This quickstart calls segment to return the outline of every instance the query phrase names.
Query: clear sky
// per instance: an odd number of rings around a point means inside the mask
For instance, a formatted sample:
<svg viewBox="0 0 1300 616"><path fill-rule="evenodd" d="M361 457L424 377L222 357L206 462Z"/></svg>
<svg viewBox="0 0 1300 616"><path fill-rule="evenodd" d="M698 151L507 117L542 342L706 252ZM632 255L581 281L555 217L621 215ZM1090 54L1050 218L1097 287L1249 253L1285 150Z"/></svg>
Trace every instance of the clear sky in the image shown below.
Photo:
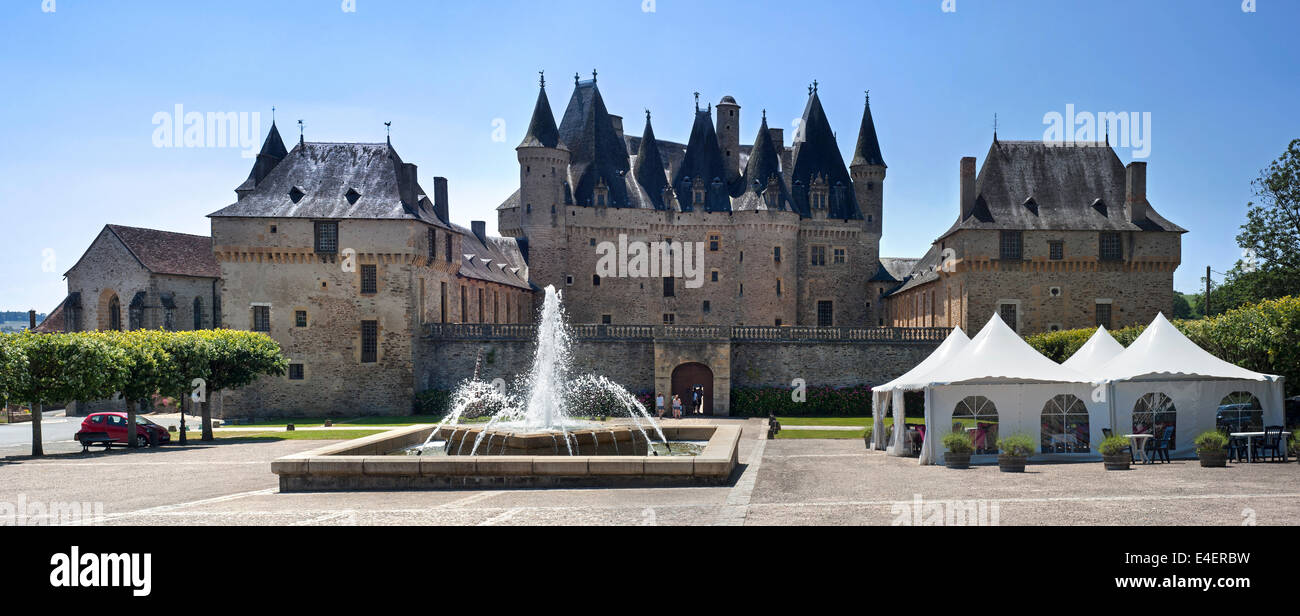
<svg viewBox="0 0 1300 616"><path fill-rule="evenodd" d="M392 141L404 160L416 163L426 188L436 175L449 177L452 218L462 224L480 218L496 229L495 207L518 186L515 152L536 98L537 71L546 69L554 112L562 114L575 73L596 70L610 113L626 116L628 133L639 134L649 107L659 139L687 140L695 90L708 103L730 93L742 106L742 138L751 141L766 108L771 124L791 129L814 79L845 156L851 156L867 88L887 165L883 256L920 256L957 215L958 159L987 153L996 112L1002 139L1043 139L1045 114L1056 111L1150 113L1149 200L1163 215L1188 229L1175 287L1195 291L1207 265L1224 272L1242 255L1233 240L1252 196L1250 181L1300 133L1299 1L1257 0L1249 13L1241 0L1019 0L736 1L684 0L411 1L385 0L6 0L0 8L0 72L5 81L0 156L0 310L51 310L67 291L63 276L106 222L208 234L207 214L229 204L252 164L236 147L156 147L154 117L182 105L185 112L260 112L259 144L276 106L279 129L291 146L302 118L308 140L380 142L391 120ZM1118 148L1126 164L1138 148Z"/></svg>

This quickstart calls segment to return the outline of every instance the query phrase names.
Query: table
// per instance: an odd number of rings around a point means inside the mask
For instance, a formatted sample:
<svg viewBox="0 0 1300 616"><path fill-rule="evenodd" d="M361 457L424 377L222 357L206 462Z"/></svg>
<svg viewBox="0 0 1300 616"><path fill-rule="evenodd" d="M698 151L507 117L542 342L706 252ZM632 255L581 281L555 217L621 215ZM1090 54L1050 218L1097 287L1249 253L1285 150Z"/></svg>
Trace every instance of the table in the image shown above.
<svg viewBox="0 0 1300 616"><path fill-rule="evenodd" d="M1248 446L1248 462L1254 462L1253 447L1253 442L1254 438L1267 436L1268 432L1236 432L1230 433L1230 437L1245 438ZM1284 430L1280 433L1282 437L1282 452L1283 462L1287 462L1288 439L1292 437L1292 433Z"/></svg>
<svg viewBox="0 0 1300 616"><path fill-rule="evenodd" d="M1153 434L1129 434L1124 436L1130 439L1135 456L1139 457L1143 464L1148 464L1152 461L1148 459L1145 452L1145 447L1146 441L1154 436Z"/></svg>

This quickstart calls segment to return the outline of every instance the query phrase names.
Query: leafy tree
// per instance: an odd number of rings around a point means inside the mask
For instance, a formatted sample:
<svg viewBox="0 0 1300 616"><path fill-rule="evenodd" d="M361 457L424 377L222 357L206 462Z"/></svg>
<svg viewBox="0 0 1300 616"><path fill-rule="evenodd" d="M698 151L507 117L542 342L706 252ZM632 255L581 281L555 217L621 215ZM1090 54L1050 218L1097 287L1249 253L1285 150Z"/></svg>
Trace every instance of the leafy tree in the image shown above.
<svg viewBox="0 0 1300 616"><path fill-rule="evenodd" d="M1252 184L1258 202L1248 202L1247 220L1236 239L1245 255L1226 275L1223 284L1211 291L1210 307L1216 314L1267 299L1273 299L1296 293L1300 288L1300 138L1290 143L1286 152L1270 164Z"/></svg>
<svg viewBox="0 0 1300 616"><path fill-rule="evenodd" d="M1173 317L1177 319L1187 319L1196 318L1196 315L1188 299L1188 295L1176 292L1174 296Z"/></svg>
<svg viewBox="0 0 1300 616"><path fill-rule="evenodd" d="M127 414L127 447L132 448L137 447L137 406L140 400L149 398L166 386L168 378L175 373L170 356L164 349L162 339L171 334L159 331L136 330L128 332L106 332L107 338L125 354L124 361L128 369L127 377L123 380L120 391L126 402Z"/></svg>
<svg viewBox="0 0 1300 616"><path fill-rule="evenodd" d="M170 367L161 377L158 390L160 394L174 398L179 401L182 414L182 428L179 441L185 442L184 412L183 399L189 396L194 387L194 379L201 379L205 383L210 377L210 361L215 351L214 343L199 332L178 332L161 335L159 342L170 358Z"/></svg>
<svg viewBox="0 0 1300 616"><path fill-rule="evenodd" d="M14 399L31 401L33 414L33 456L43 456L41 424L41 406L60 401L100 399L111 397L120 390L128 375L128 359L125 352L112 343L105 334L95 333L61 334L38 334L24 332L13 337L27 358L27 378L20 381L11 393Z"/></svg>
<svg viewBox="0 0 1300 616"><path fill-rule="evenodd" d="M28 374L27 357L23 348L19 343L19 336L11 334L0 334L0 400L6 409L14 393L27 389Z"/></svg>
<svg viewBox="0 0 1300 616"><path fill-rule="evenodd" d="M207 330L191 333L211 342L206 381L206 395L210 397L224 390L241 388L254 382L263 376L283 376L287 370L288 361L283 355L278 344L268 336L260 333L231 330ZM213 440L210 404L200 402L202 415L202 441Z"/></svg>

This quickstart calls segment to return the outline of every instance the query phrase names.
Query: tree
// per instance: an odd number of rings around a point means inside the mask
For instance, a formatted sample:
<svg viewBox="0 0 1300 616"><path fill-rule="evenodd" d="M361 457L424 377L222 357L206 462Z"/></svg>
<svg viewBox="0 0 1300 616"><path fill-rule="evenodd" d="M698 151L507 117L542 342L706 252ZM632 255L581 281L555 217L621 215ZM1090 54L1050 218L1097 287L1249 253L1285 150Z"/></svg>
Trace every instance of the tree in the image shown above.
<svg viewBox="0 0 1300 616"><path fill-rule="evenodd" d="M178 399L182 415L182 423L179 442L186 443L183 400L189 396L194 387L195 379L201 379L200 383L206 383L210 377L211 359L215 351L215 345L210 339L196 332L179 332L162 335L160 342L170 358L170 368L162 376L158 393Z"/></svg>
<svg viewBox="0 0 1300 616"><path fill-rule="evenodd" d="M1196 318L1191 304L1188 299L1187 295L1181 293L1175 292L1174 297L1173 314L1173 318L1178 319L1185 319Z"/></svg>
<svg viewBox="0 0 1300 616"><path fill-rule="evenodd" d="M125 362L129 369L127 376L122 382L120 391L126 402L127 414L127 447L137 448L137 405L140 400L151 397L163 388L176 371L172 366L170 355L164 350L162 340L171 334L159 331L136 330L128 332L109 332L105 334L125 355Z"/></svg>
<svg viewBox="0 0 1300 616"><path fill-rule="evenodd" d="M31 401L33 414L33 456L44 456L41 429L41 407L45 404L60 401L101 399L110 397L120 390L128 375L128 360L125 353L110 342L106 335L98 333L54 334L36 334L26 331L16 336L18 344L27 358L27 378L16 386L12 394L15 399Z"/></svg>
<svg viewBox="0 0 1300 616"><path fill-rule="evenodd" d="M1225 277L1224 283L1210 293L1211 307L1216 313L1268 299L1274 299L1296 293L1300 288L1300 138L1289 143L1287 151L1269 165L1251 185L1260 202L1249 202L1246 222L1235 240L1243 250L1243 258Z"/></svg>
<svg viewBox="0 0 1300 616"><path fill-rule="evenodd" d="M266 334L232 330L207 330L190 333L209 341L211 345L206 384L206 395L210 397L224 390L241 388L252 383L262 376L283 376L287 370L288 361L283 355L278 344ZM210 404L201 402L202 426L202 441L213 440Z"/></svg>
<svg viewBox="0 0 1300 616"><path fill-rule="evenodd" d="M27 357L23 348L19 343L19 336L11 334L0 334L0 400L6 410L9 403L14 394L27 389L28 376Z"/></svg>

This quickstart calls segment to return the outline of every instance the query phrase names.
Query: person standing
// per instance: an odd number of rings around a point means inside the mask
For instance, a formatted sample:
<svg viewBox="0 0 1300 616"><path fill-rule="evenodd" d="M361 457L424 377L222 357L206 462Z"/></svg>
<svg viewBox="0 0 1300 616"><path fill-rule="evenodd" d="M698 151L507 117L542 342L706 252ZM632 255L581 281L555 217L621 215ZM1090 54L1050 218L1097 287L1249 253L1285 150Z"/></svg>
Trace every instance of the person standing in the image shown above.
<svg viewBox="0 0 1300 616"><path fill-rule="evenodd" d="M663 418L665 411L665 399L663 393L658 393L656 397L656 412L659 419Z"/></svg>
<svg viewBox="0 0 1300 616"><path fill-rule="evenodd" d="M672 413L674 419L680 419L682 414L682 400L678 394L674 394L672 401Z"/></svg>
<svg viewBox="0 0 1300 616"><path fill-rule="evenodd" d="M692 414L702 415L703 411L702 407L703 403L703 397L702 386L696 385L692 391Z"/></svg>

